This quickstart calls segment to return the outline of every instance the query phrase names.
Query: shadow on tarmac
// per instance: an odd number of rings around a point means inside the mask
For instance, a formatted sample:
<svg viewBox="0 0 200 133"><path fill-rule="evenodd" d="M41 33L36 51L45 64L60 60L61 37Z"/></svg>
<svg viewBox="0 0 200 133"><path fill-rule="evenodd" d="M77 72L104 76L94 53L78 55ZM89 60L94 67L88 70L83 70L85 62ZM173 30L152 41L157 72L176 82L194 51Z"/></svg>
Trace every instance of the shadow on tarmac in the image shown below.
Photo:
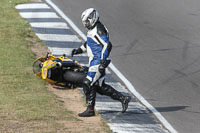
<svg viewBox="0 0 200 133"><path fill-rule="evenodd" d="M159 112L170 112L182 110L186 109L186 108L190 106L172 106L170 107L156 107L156 110Z"/></svg>

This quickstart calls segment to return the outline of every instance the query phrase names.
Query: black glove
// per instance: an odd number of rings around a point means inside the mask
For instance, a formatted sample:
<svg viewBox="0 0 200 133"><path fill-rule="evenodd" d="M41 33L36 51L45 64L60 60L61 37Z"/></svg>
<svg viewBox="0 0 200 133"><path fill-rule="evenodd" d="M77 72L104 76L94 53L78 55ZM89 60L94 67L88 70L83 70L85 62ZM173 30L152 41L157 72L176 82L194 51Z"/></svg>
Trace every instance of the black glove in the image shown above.
<svg viewBox="0 0 200 133"><path fill-rule="evenodd" d="M74 54L75 55L83 53L82 49L80 48L76 49L73 49L71 53L72 58Z"/></svg>
<svg viewBox="0 0 200 133"><path fill-rule="evenodd" d="M98 69L99 69L99 71L102 75L105 71L106 66L107 68L106 64L106 61L101 60L101 62Z"/></svg>

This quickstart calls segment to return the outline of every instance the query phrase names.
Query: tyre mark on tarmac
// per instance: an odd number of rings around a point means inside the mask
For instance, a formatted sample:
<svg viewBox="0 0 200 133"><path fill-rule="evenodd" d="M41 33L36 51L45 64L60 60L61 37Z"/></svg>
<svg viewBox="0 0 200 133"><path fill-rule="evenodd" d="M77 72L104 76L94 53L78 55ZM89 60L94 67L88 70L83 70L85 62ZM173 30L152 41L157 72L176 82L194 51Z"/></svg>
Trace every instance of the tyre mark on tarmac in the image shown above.
<svg viewBox="0 0 200 133"><path fill-rule="evenodd" d="M107 70L106 81L117 90L124 94L132 96L132 99L130 103L126 113L122 114L121 111L122 107L120 102L112 100L108 97L97 94L96 101L96 105L95 109L99 112L104 120L106 120L108 125L113 132L124 133L168 133L168 131L163 128L162 124L159 123L149 111L148 109L137 101L125 87L112 76L111 72ZM53 55L58 56L65 54L69 57L72 49L80 46L82 41L69 28L69 26L58 16L54 10L45 3L41 2L35 2L37 3L32 3L17 5L16 7L19 11L20 15L28 21L38 37L46 44ZM88 61L88 58L86 54L75 56L71 59L79 61L82 64L87 65ZM80 87L79 90L83 93L82 89Z"/></svg>

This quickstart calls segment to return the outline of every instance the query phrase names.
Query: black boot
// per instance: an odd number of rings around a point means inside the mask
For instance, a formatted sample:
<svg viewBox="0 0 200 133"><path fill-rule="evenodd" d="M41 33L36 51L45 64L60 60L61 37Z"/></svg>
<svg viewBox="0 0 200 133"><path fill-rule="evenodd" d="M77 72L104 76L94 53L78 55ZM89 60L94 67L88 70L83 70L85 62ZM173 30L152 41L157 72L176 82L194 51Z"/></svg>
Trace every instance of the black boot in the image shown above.
<svg viewBox="0 0 200 133"><path fill-rule="evenodd" d="M122 96L122 99L120 100L122 104L122 113L126 112L126 111L128 107L128 103L130 102L131 98L130 96Z"/></svg>
<svg viewBox="0 0 200 133"><path fill-rule="evenodd" d="M83 112L78 114L80 117L87 117L94 116L95 114L94 108L95 104L96 92L96 88L94 86L90 86L90 81L87 79L86 78L83 82L83 90L85 94L86 98L87 109Z"/></svg>
<svg viewBox="0 0 200 133"><path fill-rule="evenodd" d="M125 96L123 95L112 87L112 86L109 85L104 83L102 86L103 87L98 87L97 92L102 95L110 96L113 100L117 100L121 102L122 104L122 113L126 112L126 111L128 107L128 103L130 102L131 98L130 96Z"/></svg>
<svg viewBox="0 0 200 133"><path fill-rule="evenodd" d="M90 106L88 106L86 110L83 112L78 114L80 118L81 117L88 117L95 116L95 114L94 107Z"/></svg>

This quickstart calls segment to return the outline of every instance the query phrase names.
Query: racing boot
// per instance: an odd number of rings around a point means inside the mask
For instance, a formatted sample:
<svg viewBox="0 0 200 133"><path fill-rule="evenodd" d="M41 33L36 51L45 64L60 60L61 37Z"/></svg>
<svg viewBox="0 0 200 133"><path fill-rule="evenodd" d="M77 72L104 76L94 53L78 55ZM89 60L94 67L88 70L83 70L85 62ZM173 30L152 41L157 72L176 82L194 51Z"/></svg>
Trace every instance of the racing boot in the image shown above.
<svg viewBox="0 0 200 133"><path fill-rule="evenodd" d="M83 83L83 90L85 94L86 98L87 109L83 112L78 114L80 118L81 117L90 117L95 115L94 107L95 105L96 92L96 88L94 86L90 86L90 84L88 80L84 80Z"/></svg>
<svg viewBox="0 0 200 133"><path fill-rule="evenodd" d="M102 86L103 87L98 87L97 92L102 95L105 95L110 97L114 100L117 100L121 102L122 106L122 113L126 112L126 111L128 107L128 103L130 102L131 98L130 96L125 96L116 90L111 86L107 84L104 83Z"/></svg>
<svg viewBox="0 0 200 133"><path fill-rule="evenodd" d="M120 101L122 104L122 113L126 112L126 111L128 107L128 103L130 102L131 98L130 96L121 96Z"/></svg>
<svg viewBox="0 0 200 133"><path fill-rule="evenodd" d="M81 117L88 117L95 116L94 106L90 105L88 105L86 110L83 112L78 114L80 118Z"/></svg>

